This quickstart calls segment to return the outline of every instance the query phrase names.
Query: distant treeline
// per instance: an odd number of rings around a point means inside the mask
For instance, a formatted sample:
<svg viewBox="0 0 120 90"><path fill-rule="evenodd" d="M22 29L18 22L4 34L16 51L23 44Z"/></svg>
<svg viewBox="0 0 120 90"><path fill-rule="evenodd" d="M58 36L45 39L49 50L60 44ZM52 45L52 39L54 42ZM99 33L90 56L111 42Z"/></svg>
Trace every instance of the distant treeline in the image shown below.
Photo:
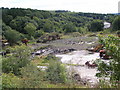
<svg viewBox="0 0 120 90"><path fill-rule="evenodd" d="M72 12L65 10L48 11L33 9L27 8L29 9L19 8L6 8L2 7L1 10L2 8L2 19L3 23L2 27L3 31L3 38L7 38L6 39L10 38L9 35L10 33L14 35L17 34L17 38L21 39L22 38L26 38L30 39L33 38L37 38L44 34L45 33L57 32L58 33L68 33L75 32L84 33L88 31L98 31L102 30L103 26L103 22L106 21L112 23L114 19L117 15L111 14L104 14L88 13L76 12ZM98 28L94 30L91 30L91 28L94 28L91 25L92 22L97 23ZM93 26L96 26L96 24L94 25L93 23Z"/></svg>

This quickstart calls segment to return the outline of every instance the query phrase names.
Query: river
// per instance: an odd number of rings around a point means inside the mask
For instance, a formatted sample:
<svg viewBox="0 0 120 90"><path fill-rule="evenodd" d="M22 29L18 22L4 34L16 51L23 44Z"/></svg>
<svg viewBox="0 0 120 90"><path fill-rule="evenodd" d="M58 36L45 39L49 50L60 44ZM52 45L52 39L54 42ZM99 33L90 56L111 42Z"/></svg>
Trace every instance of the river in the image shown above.
<svg viewBox="0 0 120 90"><path fill-rule="evenodd" d="M57 54L56 57L60 57L61 58L61 62L65 64L66 64L66 69L67 67L68 72L74 72L78 74L79 74L82 79L87 81L87 83L89 83L91 87L92 87L98 83L98 78L95 76L98 71L97 72L97 67L93 68L88 68L85 64L85 62L90 61L92 63L97 59L99 59L99 53L90 53L89 51L85 50L79 50L81 51L76 51L66 54Z"/></svg>

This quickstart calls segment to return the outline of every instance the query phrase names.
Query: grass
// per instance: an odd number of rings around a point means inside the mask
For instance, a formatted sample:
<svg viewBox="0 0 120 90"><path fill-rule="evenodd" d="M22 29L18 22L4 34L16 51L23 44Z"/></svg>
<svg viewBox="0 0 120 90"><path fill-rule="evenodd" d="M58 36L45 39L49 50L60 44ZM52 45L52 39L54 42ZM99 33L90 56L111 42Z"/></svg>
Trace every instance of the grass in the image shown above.
<svg viewBox="0 0 120 90"><path fill-rule="evenodd" d="M80 85L76 84L72 84L74 83L69 84L57 83L54 84L49 82L44 83L46 84L46 88L88 88L85 86Z"/></svg>
<svg viewBox="0 0 120 90"><path fill-rule="evenodd" d="M62 65L74 66L82 66L84 65L74 64L64 64Z"/></svg>
<svg viewBox="0 0 120 90"><path fill-rule="evenodd" d="M62 35L61 39L67 39L72 37L69 35Z"/></svg>
<svg viewBox="0 0 120 90"><path fill-rule="evenodd" d="M72 83L68 81L67 83L52 83L48 81L42 81L43 87L46 88L86 88L88 87L84 86L78 84ZM49 61L48 59L48 62L45 58L47 57L45 56L41 58L37 57L35 57L35 59L31 61L31 63L36 65L39 66L37 65L42 66L47 66ZM68 64L66 65L71 65L75 66L77 64ZM63 65L64 65L64 64L63 63Z"/></svg>
<svg viewBox="0 0 120 90"><path fill-rule="evenodd" d="M36 65L39 66L48 66L48 61L46 60L45 59L46 56L42 56L44 57L39 58L41 57L35 57L35 59L31 61L31 63Z"/></svg>

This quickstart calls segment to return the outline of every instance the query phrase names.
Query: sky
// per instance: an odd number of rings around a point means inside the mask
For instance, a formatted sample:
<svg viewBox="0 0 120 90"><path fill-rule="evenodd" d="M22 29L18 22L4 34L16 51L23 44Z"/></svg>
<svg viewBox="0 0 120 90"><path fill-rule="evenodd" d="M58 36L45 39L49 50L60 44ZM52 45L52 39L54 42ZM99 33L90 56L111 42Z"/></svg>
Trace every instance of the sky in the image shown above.
<svg viewBox="0 0 120 90"><path fill-rule="evenodd" d="M74 12L84 12L99 13L118 13L118 3L120 0L0 0L0 7L4 7L13 8L13 7L18 8L28 8L42 10L68 10Z"/></svg>

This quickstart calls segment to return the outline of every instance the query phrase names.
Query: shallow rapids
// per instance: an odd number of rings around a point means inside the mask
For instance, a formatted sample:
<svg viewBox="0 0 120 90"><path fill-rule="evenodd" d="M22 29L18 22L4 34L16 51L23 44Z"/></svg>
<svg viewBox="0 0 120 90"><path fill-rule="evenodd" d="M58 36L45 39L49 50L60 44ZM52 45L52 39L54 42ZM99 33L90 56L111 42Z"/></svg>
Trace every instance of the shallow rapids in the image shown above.
<svg viewBox="0 0 120 90"><path fill-rule="evenodd" d="M99 53L90 53L90 52L86 50L82 50L80 51L76 51L66 54L57 54L56 57L60 57L61 58L61 62L67 65L66 67L69 72L74 72L80 75L80 77L88 82L93 86L93 85L97 84L98 80L99 79L95 76L98 71L97 72L97 67L95 68L88 68L85 64L85 62L90 61L91 63L95 61L97 59L99 59Z"/></svg>

